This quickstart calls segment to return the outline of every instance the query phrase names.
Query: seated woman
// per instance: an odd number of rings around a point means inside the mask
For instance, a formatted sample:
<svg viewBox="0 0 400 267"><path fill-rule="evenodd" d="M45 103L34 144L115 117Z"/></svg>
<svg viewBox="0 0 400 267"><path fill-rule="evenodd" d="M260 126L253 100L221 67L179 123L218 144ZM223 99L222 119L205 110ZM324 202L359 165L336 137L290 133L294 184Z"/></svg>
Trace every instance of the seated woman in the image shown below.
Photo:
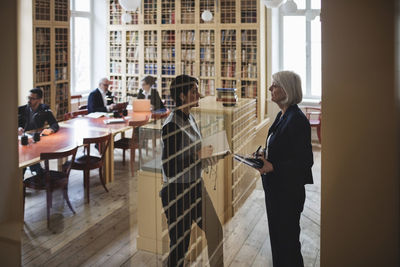
<svg viewBox="0 0 400 267"><path fill-rule="evenodd" d="M164 110L166 109L161 99L157 90L157 89L151 87L155 84L156 78L152 76L146 76L142 81L142 89L140 89L137 98L140 99L150 99L153 111L160 110Z"/></svg>

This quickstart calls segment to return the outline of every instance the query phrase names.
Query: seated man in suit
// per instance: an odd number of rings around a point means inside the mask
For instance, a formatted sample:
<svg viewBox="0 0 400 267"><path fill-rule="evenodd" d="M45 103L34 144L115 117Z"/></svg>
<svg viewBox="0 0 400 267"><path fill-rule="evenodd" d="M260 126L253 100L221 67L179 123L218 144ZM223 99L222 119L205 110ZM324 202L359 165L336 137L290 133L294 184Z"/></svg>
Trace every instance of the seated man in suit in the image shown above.
<svg viewBox="0 0 400 267"><path fill-rule="evenodd" d="M142 89L140 89L137 98L140 99L150 99L153 111L165 109L165 107L161 99L157 90L157 89L151 87L155 84L156 78L151 76L146 76L142 81Z"/></svg>
<svg viewBox="0 0 400 267"><path fill-rule="evenodd" d="M113 100L111 94L108 90L109 85L113 83L106 78L102 78L99 82L99 87L94 90L89 94L88 101L88 113L97 112L109 112L113 110L114 106Z"/></svg>
<svg viewBox="0 0 400 267"><path fill-rule="evenodd" d="M43 129L41 132L42 135L49 135L58 131L59 130L59 126L52 112L48 106L41 103L43 95L43 91L39 88L35 88L30 90L30 94L28 97L28 104L18 107L18 133L20 136L23 132L37 129L43 128L47 121L49 128ZM44 171L39 163L34 165L30 166L31 171L38 173Z"/></svg>

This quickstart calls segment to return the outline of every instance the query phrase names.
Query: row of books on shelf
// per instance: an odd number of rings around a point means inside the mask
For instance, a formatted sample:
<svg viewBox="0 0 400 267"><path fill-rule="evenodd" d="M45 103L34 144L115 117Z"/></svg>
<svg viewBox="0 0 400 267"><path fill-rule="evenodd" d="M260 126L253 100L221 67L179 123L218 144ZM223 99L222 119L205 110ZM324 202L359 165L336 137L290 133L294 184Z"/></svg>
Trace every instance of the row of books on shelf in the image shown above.
<svg viewBox="0 0 400 267"><path fill-rule="evenodd" d="M201 94L206 95L215 95L215 81L210 79L211 80L202 80L204 79L200 80L200 90Z"/></svg>
<svg viewBox="0 0 400 267"><path fill-rule="evenodd" d="M175 75L175 64L163 64L162 67L162 74L165 75Z"/></svg>
<svg viewBox="0 0 400 267"><path fill-rule="evenodd" d="M209 47L201 47L200 50L200 59L203 60L213 60L214 58L214 49Z"/></svg>
<svg viewBox="0 0 400 267"><path fill-rule="evenodd" d="M151 44L156 45L157 43L157 31L145 31L144 36L144 40L145 44Z"/></svg>
<svg viewBox="0 0 400 267"><path fill-rule="evenodd" d="M200 34L200 44L204 45L208 44L209 45L214 45L215 36L214 31L201 31Z"/></svg>
<svg viewBox="0 0 400 267"><path fill-rule="evenodd" d="M181 49L181 59L184 60L191 61L195 61L196 59L196 50L194 49Z"/></svg>
<svg viewBox="0 0 400 267"><path fill-rule="evenodd" d="M139 64L137 63L133 63L129 62L131 63L127 63L127 74L133 75L135 74L139 74Z"/></svg>
<svg viewBox="0 0 400 267"><path fill-rule="evenodd" d="M144 57L145 55L145 60L157 60L157 47L145 47L145 52Z"/></svg>
<svg viewBox="0 0 400 267"><path fill-rule="evenodd" d="M139 51L138 47L134 47L132 48L128 48L127 51L127 57L129 58L133 58L138 60L139 58Z"/></svg>
<svg viewBox="0 0 400 267"><path fill-rule="evenodd" d="M182 31L181 34L181 43L184 44L194 44L195 40L195 32L193 31Z"/></svg>
<svg viewBox="0 0 400 267"><path fill-rule="evenodd" d="M257 78L257 66L258 65L249 63L250 64L244 65L242 65L241 77L246 78Z"/></svg>
<svg viewBox="0 0 400 267"><path fill-rule="evenodd" d="M174 60L175 58L175 48L171 47L173 48L163 48L162 51L162 59L165 60Z"/></svg>
<svg viewBox="0 0 400 267"><path fill-rule="evenodd" d="M214 64L202 63L200 65L200 75L202 76L206 76L210 77L211 76L215 76L215 66Z"/></svg>
<svg viewBox="0 0 400 267"><path fill-rule="evenodd" d="M151 63L149 64L144 64L144 73L147 74L157 74L157 64L155 63Z"/></svg>
<svg viewBox="0 0 400 267"><path fill-rule="evenodd" d="M121 44L122 42L122 32L120 31L111 31L110 34L110 39L111 43L116 44Z"/></svg>

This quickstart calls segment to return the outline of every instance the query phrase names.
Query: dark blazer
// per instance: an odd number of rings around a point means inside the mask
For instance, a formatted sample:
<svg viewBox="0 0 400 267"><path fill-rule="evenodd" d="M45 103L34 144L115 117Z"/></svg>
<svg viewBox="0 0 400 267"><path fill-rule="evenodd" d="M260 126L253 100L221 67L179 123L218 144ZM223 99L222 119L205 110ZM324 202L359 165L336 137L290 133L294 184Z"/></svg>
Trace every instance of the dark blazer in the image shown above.
<svg viewBox="0 0 400 267"><path fill-rule="evenodd" d="M149 97L151 101L151 105L153 106L153 110L165 109L165 107L161 99L157 90L153 88L150 90L150 94ZM137 98L140 99L145 99L145 96L143 92L143 89L140 89Z"/></svg>
<svg viewBox="0 0 400 267"><path fill-rule="evenodd" d="M30 121L30 109L28 105L25 105L18 107L18 127L22 127L26 131L37 129L44 127L45 123L47 122L52 130L56 133L59 129L59 125L48 105L40 104L37 110L33 116L33 121Z"/></svg>
<svg viewBox="0 0 400 267"><path fill-rule="evenodd" d="M304 114L297 105L292 105L287 110L281 119L282 112L279 112L274 122L270 128L268 133L268 137L272 135L269 141L268 148L268 156L267 160L273 164L274 171L265 175L267 179L274 183L279 183L284 186L297 185L312 184L313 180L311 168L313 164L313 157L311 141L311 130L309 122Z"/></svg>
<svg viewBox="0 0 400 267"><path fill-rule="evenodd" d="M166 119L162 128L162 136L163 148L162 155L163 180L172 183L189 183L201 178L202 160L197 158L197 153L201 148L201 133L195 121L194 117L190 114L188 115L180 110L172 111L167 119Z"/></svg>
<svg viewBox="0 0 400 267"><path fill-rule="evenodd" d="M88 109L88 113L97 112L107 112L107 109L105 104L104 103L102 95L99 90L102 90L101 89L96 89L92 91L89 95L88 100L88 105L87 103Z"/></svg>

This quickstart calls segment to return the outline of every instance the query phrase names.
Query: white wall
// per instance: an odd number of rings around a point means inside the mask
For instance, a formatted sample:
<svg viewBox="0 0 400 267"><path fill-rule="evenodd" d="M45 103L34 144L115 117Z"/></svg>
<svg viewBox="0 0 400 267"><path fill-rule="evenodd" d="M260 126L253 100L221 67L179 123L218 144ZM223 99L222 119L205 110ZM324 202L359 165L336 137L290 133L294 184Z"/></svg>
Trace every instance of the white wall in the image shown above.
<svg viewBox="0 0 400 267"><path fill-rule="evenodd" d="M94 90L98 85L99 79L107 75L107 67L106 63L107 53L107 15L107 8L106 1L93 0L93 7L94 13L93 20L92 43L92 77L91 86Z"/></svg>

